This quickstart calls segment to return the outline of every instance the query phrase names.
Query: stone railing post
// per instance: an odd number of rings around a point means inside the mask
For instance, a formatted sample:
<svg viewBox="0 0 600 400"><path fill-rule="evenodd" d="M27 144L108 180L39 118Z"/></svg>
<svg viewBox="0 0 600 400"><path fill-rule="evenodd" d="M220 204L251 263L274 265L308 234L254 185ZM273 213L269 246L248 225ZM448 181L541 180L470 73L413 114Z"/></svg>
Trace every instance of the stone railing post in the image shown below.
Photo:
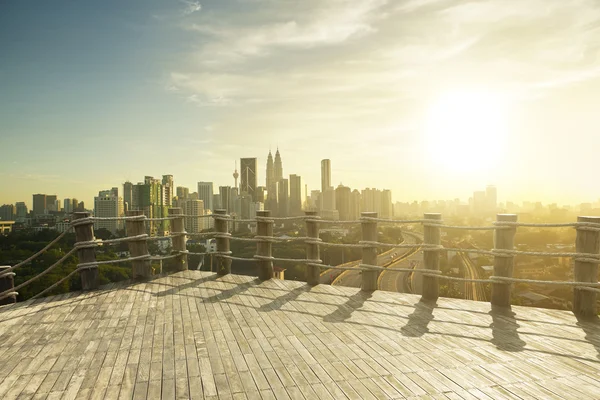
<svg viewBox="0 0 600 400"><path fill-rule="evenodd" d="M215 231L223 235L216 238L217 248L217 252L222 254L217 254L217 275L226 275L231 273L231 263L233 261L229 258L223 257L223 253L230 253L230 241L226 234L228 234L228 222L226 218L228 212L224 209L214 210L214 223Z"/></svg>
<svg viewBox="0 0 600 400"><path fill-rule="evenodd" d="M441 243L441 228L434 224L440 224L442 219L442 215L438 213L424 213L424 219L432 221L429 226L426 222L424 225L424 244L439 246ZM421 275L422 298L429 300L437 300L439 296L439 278L435 276L429 276ZM436 249L431 249L423 246L423 269L439 270L440 262L440 251Z"/></svg>
<svg viewBox="0 0 600 400"><path fill-rule="evenodd" d="M573 297L573 311L576 316L587 318L597 316L597 294L596 292L574 288ZM577 229L576 244L576 251L579 253L598 254L600 250L600 231L588 230L584 228ZM581 282L598 283L598 263L580 261L575 258L574 267L574 281ZM577 222L583 222L600 223L600 217L585 217L581 216L577 218Z"/></svg>
<svg viewBox="0 0 600 400"><path fill-rule="evenodd" d="M132 260L132 275L134 280L138 279L141 280L150 279L152 275L151 261L148 259ZM130 256L135 257L149 255L147 240L146 238L129 241L127 242ZM146 228L144 219L140 218L141 219L130 220L126 220L126 233L127 237L137 236L139 235L146 234ZM143 212L140 210L131 210L126 213L127 216L142 216Z"/></svg>
<svg viewBox="0 0 600 400"><path fill-rule="evenodd" d="M310 285L316 285L320 283L320 267L313 265L306 265L306 282ZM315 263L320 263L320 249L318 243L306 243L306 255L308 260L315 260ZM319 224L316 219L311 220L306 220L306 225L307 237L314 239L316 242L319 238ZM317 211L305 211L305 215L308 217L317 217Z"/></svg>
<svg viewBox="0 0 600 400"><path fill-rule="evenodd" d="M492 283L491 292L491 302L492 306L507 307L511 306L511 294L512 284L508 282L506 283ZM494 230L494 248L501 250L514 250L514 240L516 232L516 227L504 227ZM514 260L514 256L499 256L494 256L494 276L513 278ZM517 222L518 216L515 214L497 214L497 222Z"/></svg>
<svg viewBox="0 0 600 400"><path fill-rule="evenodd" d="M171 235L175 234L178 235L172 238L173 250L179 252L177 257L175 271L181 271L188 270L188 256L186 252L186 241L184 221L183 213L181 208L169 208L169 216L176 217L171 220Z"/></svg>
<svg viewBox="0 0 600 400"><path fill-rule="evenodd" d="M90 268L85 268L80 271L82 290L92 290L98 288L98 265ZM76 237L76 242L86 242L94 240L93 221L89 221L84 223L84 222L74 226ZM90 247L88 248L79 248L77 252L80 263L92 263L96 261L95 248ZM74 212L74 221L90 217L91 213L87 212Z"/></svg>
<svg viewBox="0 0 600 400"><path fill-rule="evenodd" d="M263 217L261 218L257 218L257 235L271 237L273 236L273 221L264 219L270 217L270 210L265 210L263 211L257 211L257 217ZM268 280L272 278L274 274L273 269L273 264L272 260L258 260L258 278L261 280ZM262 242L257 242L257 255L261 256L270 257L272 256L272 243L267 241Z"/></svg>
<svg viewBox="0 0 600 400"><path fill-rule="evenodd" d="M362 273L361 289L364 291L373 291L377 289L377 280L380 272L376 270L363 270ZM377 221L362 221L361 223L362 241L368 241L377 242ZM373 265L378 265L377 248L376 246L362 247L362 264ZM377 218L378 214L375 212L362 212L361 217Z"/></svg>
<svg viewBox="0 0 600 400"><path fill-rule="evenodd" d="M15 272L9 272L2 275L4 271L10 268L10 266L0 266L0 293L6 291L14 289L14 280ZM8 295L0 300L0 305L4 305L16 303L16 295Z"/></svg>

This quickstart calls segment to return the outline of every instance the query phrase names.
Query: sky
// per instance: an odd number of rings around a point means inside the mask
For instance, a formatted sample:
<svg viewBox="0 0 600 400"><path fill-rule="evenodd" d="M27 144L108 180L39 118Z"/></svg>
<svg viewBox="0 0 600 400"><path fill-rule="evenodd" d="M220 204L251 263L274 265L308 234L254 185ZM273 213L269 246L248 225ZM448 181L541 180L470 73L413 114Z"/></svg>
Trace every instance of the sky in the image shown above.
<svg viewBox="0 0 600 400"><path fill-rule="evenodd" d="M77 198L90 203L99 190L143 180L145 175L174 174L175 184L194 188L197 181L213 181L217 185L233 185L234 162L241 157L258 157L258 184L264 184L267 153L280 148L285 175L300 174L310 189L320 189L320 159L331 158L332 182L360 189L367 187L391 189L394 201L467 198L475 191L495 183L500 201L533 199L566 204L600 199L597 158L600 137L600 2L577 0L482 1L290 0L157 0L53 1L5 0L0 5L0 203L31 202L32 193L57 194L59 198Z"/></svg>

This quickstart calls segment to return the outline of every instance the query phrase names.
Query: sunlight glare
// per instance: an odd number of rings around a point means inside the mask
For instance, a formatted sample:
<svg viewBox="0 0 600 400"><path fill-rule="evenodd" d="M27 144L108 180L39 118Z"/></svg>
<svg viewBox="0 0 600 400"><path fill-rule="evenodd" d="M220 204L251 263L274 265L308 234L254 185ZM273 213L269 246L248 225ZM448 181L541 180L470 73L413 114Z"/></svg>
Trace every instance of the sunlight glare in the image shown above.
<svg viewBox="0 0 600 400"><path fill-rule="evenodd" d="M424 135L427 152L436 166L456 172L474 175L496 167L504 154L504 150L507 134L505 108L506 103L501 95L489 92L450 92L441 96L432 104L427 115Z"/></svg>

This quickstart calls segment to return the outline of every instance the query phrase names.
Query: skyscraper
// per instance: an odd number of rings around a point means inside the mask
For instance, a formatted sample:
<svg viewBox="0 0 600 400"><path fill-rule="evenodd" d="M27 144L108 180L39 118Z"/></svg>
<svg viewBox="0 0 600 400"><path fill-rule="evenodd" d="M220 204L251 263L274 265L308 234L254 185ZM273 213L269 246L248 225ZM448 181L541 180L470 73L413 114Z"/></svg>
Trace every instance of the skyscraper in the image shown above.
<svg viewBox="0 0 600 400"><path fill-rule="evenodd" d="M289 205L289 212L290 216L297 216L301 215L302 211L302 186L301 177L292 173L289 177L290 196Z"/></svg>
<svg viewBox="0 0 600 400"><path fill-rule="evenodd" d="M283 179L283 173L282 160L279 151L278 147L277 149L274 164L274 177L277 182Z"/></svg>
<svg viewBox="0 0 600 400"><path fill-rule="evenodd" d="M123 184L123 200L125 204L127 204L128 209L130 210L134 209L133 206L133 189L134 185L131 182L127 181Z"/></svg>
<svg viewBox="0 0 600 400"><path fill-rule="evenodd" d="M321 192L323 193L328 189L331 187L331 163L329 159L323 159L321 162L321 186L322 184Z"/></svg>
<svg viewBox="0 0 600 400"><path fill-rule="evenodd" d="M228 214L234 211L234 193L231 186L219 186L219 193L221 201L221 208L226 210Z"/></svg>
<svg viewBox="0 0 600 400"><path fill-rule="evenodd" d="M391 218L393 214L392 207L392 203L391 192L390 190L386 190L384 189L381 193L381 203L380 216L383 218Z"/></svg>
<svg viewBox="0 0 600 400"><path fill-rule="evenodd" d="M272 158L272 155L270 150L267 158L266 175L266 185L267 191L275 181L273 156Z"/></svg>
<svg viewBox="0 0 600 400"><path fill-rule="evenodd" d="M189 196L189 188L180 186L176 188L176 192L178 199L182 200L186 200Z"/></svg>
<svg viewBox="0 0 600 400"><path fill-rule="evenodd" d="M203 201L204 208L212 211L214 210L213 205L213 182L198 182L197 186L198 190L198 198Z"/></svg>
<svg viewBox="0 0 600 400"><path fill-rule="evenodd" d="M204 219L200 217L204 216L204 205L202 200L196 200L188 199L183 201L183 214L195 217L187 217L184 219L185 227L185 231L193 233L197 233L201 232L204 228Z"/></svg>
<svg viewBox="0 0 600 400"><path fill-rule="evenodd" d="M54 211L59 211L60 205L58 202L57 196L55 195L46 195L46 210L47 212Z"/></svg>
<svg viewBox="0 0 600 400"><path fill-rule="evenodd" d="M240 187L240 194L246 194L250 195L254 199L255 199L257 184L257 158L241 158L240 161L241 180Z"/></svg>
<svg viewBox="0 0 600 400"><path fill-rule="evenodd" d="M45 194L34 194L33 197L33 212L34 216L37 215L41 215L47 213L46 196Z"/></svg>
<svg viewBox="0 0 600 400"><path fill-rule="evenodd" d="M289 183L288 179L282 179L277 182L278 190L278 215L281 217L286 217L291 214L289 214Z"/></svg>
<svg viewBox="0 0 600 400"><path fill-rule="evenodd" d="M67 214L71 214L73 211L72 205L72 201L70 198L66 198L63 202L63 212Z"/></svg>
<svg viewBox="0 0 600 400"><path fill-rule="evenodd" d="M361 203L361 196L360 192L356 189L354 189L351 194L350 197L350 205L349 220L356 220L360 217Z"/></svg>
<svg viewBox="0 0 600 400"><path fill-rule="evenodd" d="M175 188L174 186L173 175L163 175L162 180L162 197L163 201L162 202L165 207L172 207L172 200L174 196L174 192Z"/></svg>
<svg viewBox="0 0 600 400"><path fill-rule="evenodd" d="M335 194L336 208L339 212L339 216L340 220L350 220L350 209L351 195L351 191L350 187L346 187L341 184L335 189Z"/></svg>
<svg viewBox="0 0 600 400"><path fill-rule="evenodd" d="M24 222L27 216L28 212L27 205L23 202L17 202L16 205L16 221L19 222Z"/></svg>

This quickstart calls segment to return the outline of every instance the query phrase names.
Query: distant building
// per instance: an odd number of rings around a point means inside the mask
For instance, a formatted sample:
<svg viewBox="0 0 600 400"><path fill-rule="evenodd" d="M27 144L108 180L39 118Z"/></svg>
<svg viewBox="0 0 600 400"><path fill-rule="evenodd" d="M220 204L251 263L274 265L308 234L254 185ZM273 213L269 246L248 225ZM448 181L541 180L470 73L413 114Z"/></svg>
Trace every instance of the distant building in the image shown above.
<svg viewBox="0 0 600 400"><path fill-rule="evenodd" d="M323 159L321 162L321 192L323 193L328 189L331 187L331 161L328 159Z"/></svg>
<svg viewBox="0 0 600 400"><path fill-rule="evenodd" d="M65 214L69 214L73 213L72 202L73 201L69 198L67 198L63 200L63 211Z"/></svg>
<svg viewBox="0 0 600 400"><path fill-rule="evenodd" d="M298 216L302 214L302 181L300 176L293 174L289 175L289 216Z"/></svg>
<svg viewBox="0 0 600 400"><path fill-rule="evenodd" d="M94 216L102 218L114 218L123 216L124 212L123 199L118 196L118 189L114 188L109 190L100 191L98 195L94 199ZM94 229L106 229L115 234L117 230L122 229L122 221L112 220L98 220L94 222Z"/></svg>
<svg viewBox="0 0 600 400"><path fill-rule="evenodd" d="M283 172L282 161L280 153L278 147L277 149L274 162L274 177L276 182L282 181L283 177Z"/></svg>
<svg viewBox="0 0 600 400"><path fill-rule="evenodd" d="M341 184L335 189L335 201L336 205L335 207L338 211L340 220L351 220L350 214L351 196L351 189Z"/></svg>
<svg viewBox="0 0 600 400"><path fill-rule="evenodd" d="M247 194L251 196L254 200L256 199L257 177L257 158L240 158L240 194Z"/></svg>
<svg viewBox="0 0 600 400"><path fill-rule="evenodd" d="M186 200L189 196L189 188L185 187L179 186L176 189L176 194L178 198L182 200Z"/></svg>
<svg viewBox="0 0 600 400"><path fill-rule="evenodd" d="M361 196L360 192L356 189L354 189L351 194L350 197L350 207L348 219L351 220L356 220L360 217L361 209Z"/></svg>
<svg viewBox="0 0 600 400"><path fill-rule="evenodd" d="M16 221L21 223L24 222L27 217L28 212L28 208L24 202L17 202L16 205Z"/></svg>
<svg viewBox="0 0 600 400"><path fill-rule="evenodd" d="M46 195L44 194L34 194L33 197L33 215L41 215L46 214L47 210L46 199Z"/></svg>
<svg viewBox="0 0 600 400"><path fill-rule="evenodd" d="M204 208L213 211L221 205L213 204L213 182L198 182L197 186L198 194L198 199L203 201Z"/></svg>
<svg viewBox="0 0 600 400"><path fill-rule="evenodd" d="M16 217L16 206L13 204L7 204L0 206L0 220L5 221L14 221Z"/></svg>
<svg viewBox="0 0 600 400"><path fill-rule="evenodd" d="M282 179L277 182L278 192L278 215L281 217L285 217L290 215L289 212L290 201L289 192L289 183L288 179Z"/></svg>
<svg viewBox="0 0 600 400"><path fill-rule="evenodd" d="M194 233L198 233L205 229L204 218L201 217L204 215L204 205L202 200L191 200L183 200L184 207L183 208L183 214L197 217L188 217L184 218L185 228L186 232Z"/></svg>
<svg viewBox="0 0 600 400"><path fill-rule="evenodd" d="M495 212L498 206L497 203L497 191L496 187L492 185L488 185L486 189L486 195L487 211L491 212Z"/></svg>

